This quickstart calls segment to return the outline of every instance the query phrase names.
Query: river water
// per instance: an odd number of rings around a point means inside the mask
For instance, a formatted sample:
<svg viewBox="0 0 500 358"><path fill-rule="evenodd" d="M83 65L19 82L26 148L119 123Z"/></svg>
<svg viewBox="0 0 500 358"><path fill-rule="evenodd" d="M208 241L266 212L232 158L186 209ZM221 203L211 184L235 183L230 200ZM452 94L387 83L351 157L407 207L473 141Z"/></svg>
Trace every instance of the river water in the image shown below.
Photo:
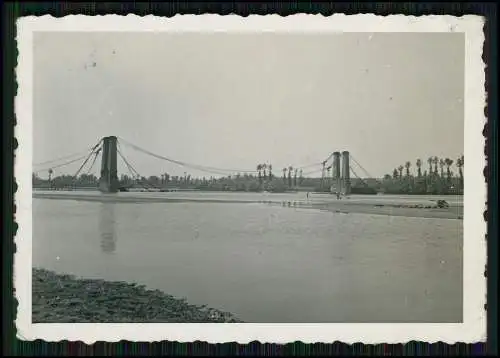
<svg viewBox="0 0 500 358"><path fill-rule="evenodd" d="M139 203L105 203L69 200L35 199L33 203L33 266L90 278L136 282L178 297L185 297L190 303L204 305L232 313L247 322L305 323L310 322L462 322L462 268L463 220L399 217L359 214L339 214L319 210L265 205L260 203L205 202ZM153 196L166 195L256 201L266 194L178 193L142 193ZM438 199L426 197L360 197L355 200L371 200L417 202ZM302 198L306 194L298 194L280 194L284 200ZM444 198L449 202L460 202L460 198ZM309 200L328 200L321 196L314 196Z"/></svg>

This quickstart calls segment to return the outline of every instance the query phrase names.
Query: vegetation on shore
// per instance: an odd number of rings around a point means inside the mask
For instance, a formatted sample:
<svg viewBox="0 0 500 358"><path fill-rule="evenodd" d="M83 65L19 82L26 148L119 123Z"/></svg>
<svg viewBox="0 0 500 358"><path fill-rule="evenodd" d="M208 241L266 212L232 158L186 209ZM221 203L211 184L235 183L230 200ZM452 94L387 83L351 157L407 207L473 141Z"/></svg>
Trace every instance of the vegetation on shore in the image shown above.
<svg viewBox="0 0 500 358"><path fill-rule="evenodd" d="M183 299L179 299L157 290L147 290L143 286L122 282L110 282L92 279L79 279L69 275L62 275L44 269L32 268L32 323L157 323L199 323L204 322L217 323L242 322L229 313L201 306L190 305Z"/></svg>
<svg viewBox="0 0 500 358"><path fill-rule="evenodd" d="M393 170L392 174L386 174L383 179L382 184L385 193L396 194L431 194L435 195L458 194L463 194L464 182L463 170L464 164L463 154L455 163L458 171L458 175L454 172L452 168L454 161L448 158L429 157L427 160L427 168L424 168L424 163L420 158L415 161L416 173L411 172L412 164L409 160L403 165L399 166Z"/></svg>
<svg viewBox="0 0 500 358"><path fill-rule="evenodd" d="M166 190L185 189L208 191L258 192L264 191L282 193L289 191L300 191L331 192L331 186L336 184L330 171L331 167L323 168L321 177L311 177L300 168L289 167L281 169L278 175L273 171L273 166L269 164L258 164L255 173L247 173L216 177L215 176L196 178L187 173L182 176L172 176L167 173L150 177L121 175L119 179L120 187L125 188ZM394 169L391 174L386 174L382 179L354 177L350 179L352 194L373 194L380 192L391 194L429 194L434 195L463 194L463 186L464 182L463 173L464 159L462 155L455 163L457 174L453 169L454 161L448 158L431 157L427 159L428 168L424 168L424 163L420 158L415 161L416 171L412 173L412 163L408 161ZM82 174L77 177L66 175L53 176L53 171L49 170L48 179L43 179L33 172L32 181L35 188L53 189L78 188L98 188L98 178L92 174Z"/></svg>

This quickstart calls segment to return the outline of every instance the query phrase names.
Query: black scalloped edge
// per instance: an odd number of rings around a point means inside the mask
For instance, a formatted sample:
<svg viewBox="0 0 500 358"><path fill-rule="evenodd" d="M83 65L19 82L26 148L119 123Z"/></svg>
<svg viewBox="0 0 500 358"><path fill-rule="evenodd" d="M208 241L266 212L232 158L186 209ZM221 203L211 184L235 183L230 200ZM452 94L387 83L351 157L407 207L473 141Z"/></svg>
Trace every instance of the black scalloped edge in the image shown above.
<svg viewBox="0 0 500 358"><path fill-rule="evenodd" d="M174 354L200 354L197 346L205 347L204 352L216 353L224 346L227 353L232 354L243 353L248 354L245 348L249 347L253 355L261 353L274 355L293 354L291 355L356 354L368 355L373 354L435 354L445 351L450 354L486 354L486 342L469 343L459 342L450 344L440 341L432 343L418 341L396 344L365 344L361 342L348 344L337 341L312 343L305 343L298 341L284 345L254 341L244 344L230 342L213 344L201 341L187 342L170 341L136 342L122 340L115 342L97 341L90 345L80 341L62 340L58 342L50 342L38 339L33 341L18 341L18 353L34 354L23 349L26 344L33 346L48 345L49 356L59 351L59 355L65 355L61 350L50 347L55 345L72 346L82 355L102 354L102 348L107 354L117 351L125 352L126 355L144 355L143 349L127 351L126 347L132 345L150 349L154 346L161 349L151 349L165 354L165 347ZM50 15L56 18L74 15L91 15L95 16L133 14L140 16L150 15L161 7L171 6L172 15L154 15L171 18L179 14L201 14L238 15L242 17L253 15L273 15L288 16L298 14L320 15L327 16L340 13L334 10L341 7L344 15L363 14L371 14L375 12L377 16L398 15L409 16L400 12L401 6L406 7L409 13L419 12L417 16L432 15L450 15L445 11L434 11L442 5L429 3L392 3L346 3L328 4L330 9L310 10L323 5L310 3L309 11L300 11L301 4L297 3L292 4L280 3L271 5L259 3L244 4L231 2L227 3L197 3L199 12L191 11L194 6L187 5L187 11L182 7L187 3L179 2L174 6L168 3L159 4L143 3L87 3L90 8L82 9L83 3L68 4L38 3L47 5L48 9L30 12L31 16L47 15L56 6L62 15ZM488 173L492 171L491 163L495 154L491 139L494 126L490 120L491 107L488 103L490 85L488 59L491 44L489 22L487 18L482 29L485 36L482 58L485 65L485 86L486 100L484 112L487 119L482 133L485 138L485 146L486 166L482 172L488 186L488 198L483 216L485 222L490 224L488 212L489 203L492 198ZM483 15L482 11L477 11L479 7L487 7L487 4L473 3L454 3L454 16L473 14ZM18 228L15 218L16 206L13 201L12 208L12 238L16 236ZM18 50L16 44L16 28L14 23L14 68L17 68ZM11 135L13 152L12 165L18 146L17 137ZM178 344L182 345L191 344L195 349L181 349L184 353L172 348ZM8 181L12 180L12 190L13 198L17 190L17 185L13 173ZM14 98L18 93L18 87L13 74L9 72L8 76L13 76ZM17 313L18 302L14 294L11 300ZM12 239L11 246L12 257L16 251L16 246ZM296 349L296 344L308 345L310 348ZM6 291L14 293L11 280ZM15 113L13 113L13 127L17 125ZM115 7L118 12L109 12L109 7ZM488 263L483 275L488 278ZM211 11L204 11L204 7L212 7ZM9 83L9 78L4 76L4 83ZM110 349L109 345L122 347L115 349ZM487 302L483 307L487 311ZM17 329L14 324L14 336ZM236 10L228 8L232 5ZM488 243L488 233L485 238ZM16 6L23 7L22 3ZM413 345L419 347L412 349ZM228 345L236 349L231 349Z"/></svg>
<svg viewBox="0 0 500 358"><path fill-rule="evenodd" d="M426 342L413 341L403 344L366 344L359 342L351 344L335 341L328 343L319 342L313 343L304 343L300 341L291 342L286 344L264 343L257 341L252 341L246 344L240 344L236 342L230 342L211 344L203 341L183 342L172 341L134 342L123 340L111 343L97 340L92 346L80 341L75 342L64 340L57 342L46 342L42 340L36 340L32 342L34 346L45 345L48 351L55 355L63 355L59 348L59 354L55 354L56 348L65 347L67 352L78 352L78 355L124 355L128 356L145 355L146 351L153 355L202 355L263 355L287 356L292 355L311 356L340 355L344 356L389 355L435 355L444 353L450 355L485 355L485 345L481 342L466 344L462 343L448 344L440 341L430 344Z"/></svg>

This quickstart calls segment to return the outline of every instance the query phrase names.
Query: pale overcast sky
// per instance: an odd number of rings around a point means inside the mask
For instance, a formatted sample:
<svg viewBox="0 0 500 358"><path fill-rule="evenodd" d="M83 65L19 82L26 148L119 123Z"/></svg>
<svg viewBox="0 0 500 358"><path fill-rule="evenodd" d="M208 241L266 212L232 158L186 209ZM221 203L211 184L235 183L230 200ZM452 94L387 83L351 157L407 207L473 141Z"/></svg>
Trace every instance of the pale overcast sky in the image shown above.
<svg viewBox="0 0 500 358"><path fill-rule="evenodd" d="M419 33L278 34L51 33L37 33L34 39L34 164L86 150L104 136L116 135L152 152L186 162L214 167L253 170L257 163L271 163L277 172L285 166L300 166L323 161L331 152L347 150L373 175L382 176L406 161L433 156L456 158L463 153L464 35L455 33ZM123 152L140 173L147 176L167 172L177 176L186 169L123 147ZM72 174L80 166L76 163L55 172ZM120 174L126 174L124 166L120 165ZM209 175L189 170L194 175Z"/></svg>

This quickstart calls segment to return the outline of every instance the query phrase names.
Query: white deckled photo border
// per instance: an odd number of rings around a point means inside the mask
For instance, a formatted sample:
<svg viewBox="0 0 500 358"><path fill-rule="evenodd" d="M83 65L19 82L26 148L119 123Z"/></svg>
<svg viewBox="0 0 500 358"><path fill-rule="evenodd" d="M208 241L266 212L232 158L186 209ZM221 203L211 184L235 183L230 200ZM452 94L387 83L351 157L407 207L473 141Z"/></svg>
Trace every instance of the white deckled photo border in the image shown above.
<svg viewBox="0 0 500 358"><path fill-rule="evenodd" d="M244 344L253 341L280 343L299 341L306 343L339 341L351 344L357 342L368 344L383 343L403 343L411 340L429 342L441 341L446 343L486 341L486 280L484 273L487 259L486 248L486 223L482 215L486 209L487 187L483 172L487 162L484 154L485 140L482 133L486 120L484 113L486 102L484 65L482 58L484 38L483 31L484 19L478 16L425 16L419 17L396 15L383 17L368 14L350 15L337 14L330 16L300 14L286 17L275 15L242 17L235 15L178 15L171 18L132 15L124 16L113 15L97 16L74 15L58 18L47 15L38 17L31 16L18 19L17 26L18 64L16 71L18 91L15 101L17 124L15 130L18 146L15 155L15 177L18 187L15 197L16 213L15 219L19 227L15 238L16 250L14 261L14 285L18 308L16 322L18 338L24 340L42 339L46 341L82 341L89 344L99 341L170 341L189 342L197 340L213 343L236 342ZM32 184L33 58L33 33L42 31L75 32L258 32L262 31L307 33L378 32L461 32L465 34L464 155L468 159L464 172L464 183L463 304L463 323L410 323L364 324L358 323L264 324L242 323L100 324L33 324L31 319L32 251Z"/></svg>

